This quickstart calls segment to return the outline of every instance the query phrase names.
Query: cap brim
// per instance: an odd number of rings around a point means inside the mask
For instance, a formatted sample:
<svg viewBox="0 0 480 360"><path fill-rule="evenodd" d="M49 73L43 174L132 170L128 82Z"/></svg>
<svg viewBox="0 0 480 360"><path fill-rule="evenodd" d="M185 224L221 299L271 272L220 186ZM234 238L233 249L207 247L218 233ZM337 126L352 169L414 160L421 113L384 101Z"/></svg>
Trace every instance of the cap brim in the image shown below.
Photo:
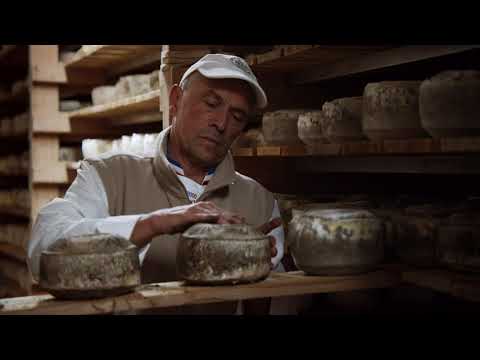
<svg viewBox="0 0 480 360"><path fill-rule="evenodd" d="M213 69L197 68L199 69L195 69L200 72L204 76L208 78L215 79L236 79L243 80L249 83L254 91L256 96L257 107L261 109L267 107L268 101L265 93L258 83L254 82L251 78L236 71L232 71L224 68L220 69L217 68Z"/></svg>

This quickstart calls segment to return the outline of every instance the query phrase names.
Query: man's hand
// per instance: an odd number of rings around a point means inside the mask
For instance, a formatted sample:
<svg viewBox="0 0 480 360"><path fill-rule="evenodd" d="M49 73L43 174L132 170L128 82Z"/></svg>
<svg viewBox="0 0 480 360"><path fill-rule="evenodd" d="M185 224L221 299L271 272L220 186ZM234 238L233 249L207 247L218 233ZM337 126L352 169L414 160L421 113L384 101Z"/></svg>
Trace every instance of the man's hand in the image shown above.
<svg viewBox="0 0 480 360"><path fill-rule="evenodd" d="M264 234L268 234L269 233L274 229L278 227L283 224L282 223L281 218L275 218L270 221L264 224L257 228L258 230ZM273 236L269 236L271 249L271 257L273 258L277 255L276 242L275 238Z"/></svg>
<svg viewBox="0 0 480 360"><path fill-rule="evenodd" d="M244 218L220 208L211 202L199 202L193 204L158 210L145 216L138 221L132 233L131 240L139 247L143 247L155 236L163 234L172 234L179 233L184 231L193 224L202 222L207 223L230 224L240 224L245 222Z"/></svg>

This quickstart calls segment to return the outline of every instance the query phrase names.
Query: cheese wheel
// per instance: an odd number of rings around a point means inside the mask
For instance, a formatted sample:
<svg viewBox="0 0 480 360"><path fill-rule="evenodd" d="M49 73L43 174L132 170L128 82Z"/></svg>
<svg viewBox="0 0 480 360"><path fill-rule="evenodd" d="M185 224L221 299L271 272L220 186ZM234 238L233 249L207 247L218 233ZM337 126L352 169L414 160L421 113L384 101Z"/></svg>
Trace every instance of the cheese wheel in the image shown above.
<svg viewBox="0 0 480 360"><path fill-rule="evenodd" d="M59 110L63 112L70 111L72 111L80 109L82 106L81 102L76 100L63 100L65 101L60 101L60 105Z"/></svg>
<svg viewBox="0 0 480 360"><path fill-rule="evenodd" d="M322 111L310 111L299 115L297 123L298 135L302 142L306 145L309 150L314 150L317 145L327 143L326 137L323 132L323 127L322 125L324 116Z"/></svg>
<svg viewBox="0 0 480 360"><path fill-rule="evenodd" d="M438 249L437 253L439 263L453 270L476 272L480 272L480 212L470 212L468 213L459 213L451 215L444 224L439 227L438 234Z"/></svg>
<svg viewBox="0 0 480 360"><path fill-rule="evenodd" d="M231 224L225 225L200 223L194 225L184 232L178 241L176 264L179 278L190 283L202 285L215 284L232 284L254 282L261 280L267 277L270 271L271 261L271 254L269 237L248 225L242 224Z"/></svg>
<svg viewBox="0 0 480 360"><path fill-rule="evenodd" d="M237 138L232 146L234 148L238 148L253 147L262 146L266 145L266 143L263 133L261 129L250 129L243 133Z"/></svg>
<svg viewBox="0 0 480 360"><path fill-rule="evenodd" d="M385 81L387 82L370 83L365 86L363 97L363 105L362 128L365 135L370 139L376 141L387 139L403 139L423 137L428 137L427 133L423 130L420 119L419 108L419 91L420 81Z"/></svg>
<svg viewBox="0 0 480 360"><path fill-rule="evenodd" d="M267 145L285 145L302 144L298 136L297 124L299 115L305 112L305 110L280 110L273 112L268 112L263 115L262 126L264 137Z"/></svg>
<svg viewBox="0 0 480 360"><path fill-rule="evenodd" d="M290 221L287 241L290 251L297 267L307 273L317 275L329 275L352 274L373 270L384 260L384 253L382 225L380 220L370 212L362 209L333 209L329 210L312 210L304 212L301 216L296 216Z"/></svg>
<svg viewBox="0 0 480 360"><path fill-rule="evenodd" d="M117 98L117 94L116 96L117 91L115 86L100 86L95 88L94 88L91 93L92 101L93 105L100 105L110 103L116 100Z"/></svg>
<svg viewBox="0 0 480 360"><path fill-rule="evenodd" d="M333 143L338 143L362 140L365 139L362 129L362 97L350 97L337 99L330 102L325 102L322 108L323 113L322 122L322 132L326 139Z"/></svg>
<svg viewBox="0 0 480 360"><path fill-rule="evenodd" d="M420 112L422 125L428 133L437 138L441 137L476 136L480 135L480 109L479 105L480 93L480 71L445 71L438 74L430 79L423 81L420 87Z"/></svg>
<svg viewBox="0 0 480 360"><path fill-rule="evenodd" d="M150 83L151 79L151 75L147 74L141 74L139 75L131 75L125 76L120 78L115 87L116 97L118 99L128 98L134 96L146 93L151 91Z"/></svg>
<svg viewBox="0 0 480 360"><path fill-rule="evenodd" d="M138 250L132 243L125 239L107 234L95 234L61 239L42 252L40 259L40 286L58 298L73 299L93 298L117 295L131 291L141 283Z"/></svg>

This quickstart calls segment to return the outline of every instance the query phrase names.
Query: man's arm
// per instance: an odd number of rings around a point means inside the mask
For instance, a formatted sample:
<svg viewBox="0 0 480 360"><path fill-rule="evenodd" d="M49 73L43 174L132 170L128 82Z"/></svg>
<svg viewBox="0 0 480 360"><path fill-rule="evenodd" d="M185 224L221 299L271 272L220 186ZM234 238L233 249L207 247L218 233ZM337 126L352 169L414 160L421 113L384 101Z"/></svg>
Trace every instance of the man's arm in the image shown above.
<svg viewBox="0 0 480 360"><path fill-rule="evenodd" d="M109 216L107 196L103 184L95 168L85 162L78 171L77 176L63 199L56 199L41 208L32 231L32 237L28 245L28 255L30 268L34 277L38 280L39 274L39 263L41 252L56 241L62 238L80 235L104 233L116 235L132 241L139 249L140 261L142 263L152 238L162 234L171 234L181 232L196 222L237 223L244 222L239 216L226 212L210 202L200 202L193 204L158 210L151 213L145 214L118 216Z"/></svg>
<svg viewBox="0 0 480 360"><path fill-rule="evenodd" d="M42 251L61 238L79 235L101 233L110 233L130 240L134 227L143 214L122 216L109 216L107 196L102 182L95 168L87 163L83 163L77 174L76 178L66 193L63 199L58 198L43 206L40 210L32 230L32 235L28 245L28 257L30 268L34 277L38 280L39 272L39 260ZM147 245L140 249L140 261L142 262L148 247Z"/></svg>

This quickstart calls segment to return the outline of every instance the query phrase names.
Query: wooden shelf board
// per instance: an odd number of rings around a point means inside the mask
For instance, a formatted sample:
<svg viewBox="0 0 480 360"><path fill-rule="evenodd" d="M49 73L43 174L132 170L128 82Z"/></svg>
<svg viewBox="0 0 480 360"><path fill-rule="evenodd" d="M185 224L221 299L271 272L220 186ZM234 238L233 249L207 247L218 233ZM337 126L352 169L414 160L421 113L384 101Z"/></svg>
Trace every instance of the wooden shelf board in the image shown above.
<svg viewBox="0 0 480 360"><path fill-rule="evenodd" d="M346 56L342 59L338 58L333 61L324 61L320 58L311 68L305 69L299 69L297 65L295 72L291 74L290 79L293 84L298 85L318 82L319 81L349 75L356 74L369 71L433 58L462 52L474 49L480 47L477 45L464 45L448 46L426 45L406 46L392 48L385 48L380 51L370 51L366 50L363 54L359 52L350 56Z"/></svg>
<svg viewBox="0 0 480 360"><path fill-rule="evenodd" d="M276 45L272 51L261 54L254 54L247 56L246 60L254 71L260 71L271 70L283 72L299 71L301 69L307 69L333 63L344 60L377 52L389 48L385 46L337 46L315 45Z"/></svg>
<svg viewBox="0 0 480 360"><path fill-rule="evenodd" d="M144 285L137 288L135 292L126 295L98 300L68 301L55 300L52 295L43 295L0 300L0 314L104 314L135 310L150 309L165 307L218 302L258 298L345 291L396 286L399 281L399 277L380 270L370 273L352 276L305 276L302 272L280 273L273 273L266 280L256 283L231 286L187 286L182 282L174 282Z"/></svg>
<svg viewBox="0 0 480 360"><path fill-rule="evenodd" d="M321 144L317 145L312 149L302 145L286 146L266 146L247 148L238 148L233 150L234 156L332 156L381 155L418 155L427 154L434 155L438 154L442 155L447 154L465 154L480 153L480 137L467 137L465 138L456 138L434 139L430 138L395 140L385 140L381 142L367 141L362 141L337 144Z"/></svg>
<svg viewBox="0 0 480 360"><path fill-rule="evenodd" d="M103 69L107 73L118 73L130 71L139 66L145 66L145 61L141 60L149 56L151 61L159 61L161 53L162 45L98 45L91 48L89 52L79 53L71 60L64 64L67 72L72 69L82 68L95 69ZM157 56L150 56L156 52Z"/></svg>
<svg viewBox="0 0 480 360"><path fill-rule="evenodd" d="M129 115L134 115L138 116L140 114L160 112L160 90L156 90L151 92L137 96L120 100L107 104L105 104L88 107L68 113L71 121L74 121L78 120L116 118L125 117ZM125 125L124 120L121 125Z"/></svg>
<svg viewBox="0 0 480 360"><path fill-rule="evenodd" d="M462 298L466 300L478 302L480 301L480 274L467 274L444 270L411 270L402 272L402 281L418 286L427 288L448 294L457 297Z"/></svg>

